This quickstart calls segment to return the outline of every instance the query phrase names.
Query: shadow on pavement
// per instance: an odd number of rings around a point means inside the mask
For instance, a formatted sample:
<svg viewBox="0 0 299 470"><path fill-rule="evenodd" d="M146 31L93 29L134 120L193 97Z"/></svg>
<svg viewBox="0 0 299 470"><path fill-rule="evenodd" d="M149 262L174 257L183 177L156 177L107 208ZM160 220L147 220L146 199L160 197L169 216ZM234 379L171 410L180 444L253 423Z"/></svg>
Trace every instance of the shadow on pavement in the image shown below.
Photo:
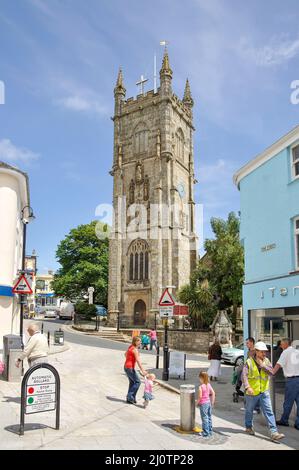
<svg viewBox="0 0 299 470"><path fill-rule="evenodd" d="M115 397L107 396L106 397L107 399L111 401L122 403L129 405L132 405L134 404L127 403L126 399L120 399ZM138 405L137 402L134 406L138 408L144 409L144 406L142 405Z"/></svg>
<svg viewBox="0 0 299 470"><path fill-rule="evenodd" d="M14 397L4 396L2 397L6 400L2 400L2 402L12 402L20 404L21 402L21 397Z"/></svg>
<svg viewBox="0 0 299 470"><path fill-rule="evenodd" d="M28 423L24 425L24 432L29 431L37 430L41 429L50 428L49 426L43 424L37 423ZM7 426L4 428L5 430L19 435L20 428L20 424L15 424L17 425L13 425Z"/></svg>

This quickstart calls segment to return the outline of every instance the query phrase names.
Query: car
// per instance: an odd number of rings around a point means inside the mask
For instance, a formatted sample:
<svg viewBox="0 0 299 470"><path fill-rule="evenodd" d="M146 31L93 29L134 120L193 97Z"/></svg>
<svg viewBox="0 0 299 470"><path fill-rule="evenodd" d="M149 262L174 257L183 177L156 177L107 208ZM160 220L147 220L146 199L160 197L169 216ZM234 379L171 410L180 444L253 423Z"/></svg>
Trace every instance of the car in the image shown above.
<svg viewBox="0 0 299 470"><path fill-rule="evenodd" d="M223 348L222 349L222 360L227 363L237 366L244 362L244 343L242 343L235 347Z"/></svg>
<svg viewBox="0 0 299 470"><path fill-rule="evenodd" d="M96 315L101 316L107 316L107 309L102 305L96 305Z"/></svg>
<svg viewBox="0 0 299 470"><path fill-rule="evenodd" d="M46 309L44 313L44 317L47 318L56 318L57 316L57 311L54 309Z"/></svg>

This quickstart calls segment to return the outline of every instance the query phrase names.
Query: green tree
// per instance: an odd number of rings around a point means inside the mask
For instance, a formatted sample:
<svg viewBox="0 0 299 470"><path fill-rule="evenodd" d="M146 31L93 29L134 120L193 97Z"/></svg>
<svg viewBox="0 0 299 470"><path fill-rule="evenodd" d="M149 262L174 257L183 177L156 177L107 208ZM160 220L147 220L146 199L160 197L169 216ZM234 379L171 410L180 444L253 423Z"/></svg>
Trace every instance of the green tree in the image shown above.
<svg viewBox="0 0 299 470"><path fill-rule="evenodd" d="M192 275L190 284L182 287L178 293L178 297L181 302L189 306L189 314L192 324L192 328L200 329L209 327L216 313L217 309L215 301L215 295L213 289L207 277L208 276L209 269L199 263Z"/></svg>
<svg viewBox="0 0 299 470"><path fill-rule="evenodd" d="M210 239L205 241L205 248L210 267L208 278L217 293L218 301L218 307L221 309L226 309L233 306L233 323L235 323L235 319L237 307L242 304L242 286L244 278L244 251L239 239L240 222L238 217L232 212L228 216L227 221L219 218L211 218L211 226L215 235L215 239Z"/></svg>
<svg viewBox="0 0 299 470"><path fill-rule="evenodd" d="M99 232L109 232L109 226L93 220L90 224L81 225L71 230L67 236L59 243L56 253L56 257L61 267L54 276L52 287L57 296L64 297L71 300L82 299L88 294L88 287L94 287L94 303L100 303L107 307L108 281L108 248L109 246L108 237L99 238Z"/></svg>

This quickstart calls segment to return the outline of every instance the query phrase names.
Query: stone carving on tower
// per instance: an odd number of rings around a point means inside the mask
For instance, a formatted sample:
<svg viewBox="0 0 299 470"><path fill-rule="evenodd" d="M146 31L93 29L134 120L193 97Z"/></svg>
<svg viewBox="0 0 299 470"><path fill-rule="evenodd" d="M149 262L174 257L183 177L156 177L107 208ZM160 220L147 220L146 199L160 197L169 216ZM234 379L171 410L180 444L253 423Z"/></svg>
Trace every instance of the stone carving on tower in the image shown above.
<svg viewBox="0 0 299 470"><path fill-rule="evenodd" d="M129 326L153 326L163 286L171 285L176 287L173 294L183 285L188 283L197 258L197 238L194 232L194 209L193 186L194 182L193 127L192 115L193 101L189 82L187 79L183 99L178 98L172 91L172 72L167 49L165 49L160 74L160 87L156 90L145 91L144 86L146 80L142 78L138 83L142 90L135 99L126 97L122 69L119 70L114 93L115 102L114 111L114 156L112 168L113 184L114 224L109 243L109 268L108 323L115 326L118 317ZM123 219L120 213L120 201L124 201L127 212ZM172 208L177 211L177 215L173 215Z"/></svg>

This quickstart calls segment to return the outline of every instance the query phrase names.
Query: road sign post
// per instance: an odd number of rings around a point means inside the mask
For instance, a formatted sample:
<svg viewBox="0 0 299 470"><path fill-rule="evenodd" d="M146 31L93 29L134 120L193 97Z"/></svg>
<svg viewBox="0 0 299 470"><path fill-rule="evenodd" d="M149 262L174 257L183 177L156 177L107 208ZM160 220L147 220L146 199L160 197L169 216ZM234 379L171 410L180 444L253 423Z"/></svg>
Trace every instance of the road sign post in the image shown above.
<svg viewBox="0 0 299 470"><path fill-rule="evenodd" d="M163 369L162 380L168 381L169 375L169 358L168 335L168 318L173 316L173 308L175 304L174 300L166 287L159 301L159 309L160 317L165 319L164 322L164 334L163 357Z"/></svg>

